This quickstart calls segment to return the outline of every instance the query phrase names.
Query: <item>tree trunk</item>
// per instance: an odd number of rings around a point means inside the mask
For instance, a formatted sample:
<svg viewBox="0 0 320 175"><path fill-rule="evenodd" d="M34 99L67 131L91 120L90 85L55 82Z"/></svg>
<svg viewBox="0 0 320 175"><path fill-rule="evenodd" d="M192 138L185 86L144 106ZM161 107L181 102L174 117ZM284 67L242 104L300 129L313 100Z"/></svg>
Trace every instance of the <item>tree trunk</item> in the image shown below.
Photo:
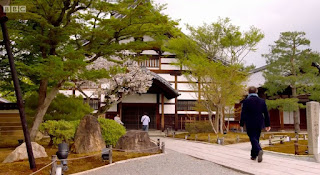
<svg viewBox="0 0 320 175"><path fill-rule="evenodd" d="M113 103L108 105L107 103L105 106L99 107L97 113L93 114L93 116L97 117L102 114L105 114L110 107L111 107Z"/></svg>
<svg viewBox="0 0 320 175"><path fill-rule="evenodd" d="M44 79L40 81L39 93L38 102L38 108L44 103L46 96L47 91L48 81L47 79Z"/></svg>
<svg viewBox="0 0 320 175"><path fill-rule="evenodd" d="M300 132L300 123L298 113L297 111L293 111L294 123L295 132L298 133ZM295 88L293 85L292 90L292 94L293 98L297 98L296 86Z"/></svg>
<svg viewBox="0 0 320 175"><path fill-rule="evenodd" d="M219 122L220 112L218 107L216 112L215 119L215 127L218 134L219 132Z"/></svg>
<svg viewBox="0 0 320 175"><path fill-rule="evenodd" d="M215 134L217 134L217 132L214 126L212 119L212 112L211 109L208 113L209 121Z"/></svg>
<svg viewBox="0 0 320 175"><path fill-rule="evenodd" d="M44 101L38 108L34 118L35 119L30 133L31 140L34 141L40 125L43 121L44 116L46 112L52 101L55 97L59 91L61 84L55 86L46 97Z"/></svg>
<svg viewBox="0 0 320 175"><path fill-rule="evenodd" d="M220 105L218 110L220 111L219 114L220 112L219 117L219 128L221 129L219 129L221 134L223 134L223 127L224 123L223 120L223 109L222 111L223 107L222 108Z"/></svg>

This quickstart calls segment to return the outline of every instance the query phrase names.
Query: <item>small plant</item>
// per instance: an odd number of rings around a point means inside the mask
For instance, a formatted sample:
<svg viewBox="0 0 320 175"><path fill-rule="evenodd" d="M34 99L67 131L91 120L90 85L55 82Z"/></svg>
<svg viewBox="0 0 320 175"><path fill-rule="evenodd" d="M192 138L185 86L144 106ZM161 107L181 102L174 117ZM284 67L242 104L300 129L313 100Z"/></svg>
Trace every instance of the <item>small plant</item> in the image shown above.
<svg viewBox="0 0 320 175"><path fill-rule="evenodd" d="M126 133L126 129L121 125L116 122L116 121L108 119L103 118L99 118L98 120L100 124L101 130L102 135L107 145L111 145L115 146L121 136L122 136Z"/></svg>
<svg viewBox="0 0 320 175"><path fill-rule="evenodd" d="M212 128L211 124L207 121L195 121L197 122L190 123L186 123L185 126L186 131L190 133L190 134L201 133L205 133L214 131L212 129Z"/></svg>
<svg viewBox="0 0 320 175"><path fill-rule="evenodd" d="M50 137L50 141L49 145L51 146L52 145L56 146L63 141L68 142L72 141L74 138L75 133L80 121L79 120L73 121L67 121L61 120L57 121L53 120L48 120L40 125L40 131L49 135Z"/></svg>

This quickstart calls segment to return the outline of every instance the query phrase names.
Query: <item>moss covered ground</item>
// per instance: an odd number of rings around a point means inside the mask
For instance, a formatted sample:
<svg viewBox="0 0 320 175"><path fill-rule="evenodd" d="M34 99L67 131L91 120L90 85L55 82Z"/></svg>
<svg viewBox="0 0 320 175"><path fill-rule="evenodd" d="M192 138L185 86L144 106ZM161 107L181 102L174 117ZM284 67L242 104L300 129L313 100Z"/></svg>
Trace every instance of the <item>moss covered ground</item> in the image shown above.
<svg viewBox="0 0 320 175"><path fill-rule="evenodd" d="M2 163L5 158L14 150L17 145L18 147L18 141L11 138L5 138L1 137L0 142L0 175L14 175L29 174L35 171L29 170L29 164L28 160L21 161L12 163L5 163L7 164ZM102 161L100 152L95 153L85 154L72 154L74 153L69 154L68 158L75 158L99 154L95 156L83 159L68 161L69 170L63 174L70 174L79 172L103 166L108 164L108 161ZM49 139L42 139L39 143L45 147L48 157L44 158L40 158L36 159L36 165L38 170L51 162L51 155L55 155L57 151L57 148L45 146L49 143ZM129 153L125 152L113 151L113 162L135 158L144 156L153 155L148 153ZM49 174L50 166L49 167L36 174L45 175Z"/></svg>

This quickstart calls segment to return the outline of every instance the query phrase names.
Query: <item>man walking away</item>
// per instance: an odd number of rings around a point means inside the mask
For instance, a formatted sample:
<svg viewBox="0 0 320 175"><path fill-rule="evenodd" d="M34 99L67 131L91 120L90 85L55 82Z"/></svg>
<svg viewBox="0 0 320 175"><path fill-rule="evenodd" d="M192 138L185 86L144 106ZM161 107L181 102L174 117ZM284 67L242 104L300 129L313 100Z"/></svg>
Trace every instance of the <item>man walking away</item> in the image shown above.
<svg viewBox="0 0 320 175"><path fill-rule="evenodd" d="M242 130L245 123L246 127L248 137L249 136L252 147L251 152L251 159L255 161L258 156L258 163L262 162L262 158L263 152L260 146L259 142L261 131L264 127L267 132L271 129L270 124L270 119L265 101L257 96L257 88L252 86L248 90L249 94L247 98L243 100L242 107L240 125Z"/></svg>
<svg viewBox="0 0 320 175"><path fill-rule="evenodd" d="M149 122L150 124L150 119L146 112L144 112L144 114L141 119L142 125L143 125L142 129L143 131L147 131L148 133Z"/></svg>

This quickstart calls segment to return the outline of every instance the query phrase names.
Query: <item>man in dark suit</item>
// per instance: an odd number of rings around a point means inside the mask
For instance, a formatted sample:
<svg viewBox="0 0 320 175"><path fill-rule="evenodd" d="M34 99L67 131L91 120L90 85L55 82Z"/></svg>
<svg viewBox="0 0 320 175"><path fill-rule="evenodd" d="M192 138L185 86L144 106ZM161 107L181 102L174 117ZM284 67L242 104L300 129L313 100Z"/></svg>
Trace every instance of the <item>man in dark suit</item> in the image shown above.
<svg viewBox="0 0 320 175"><path fill-rule="evenodd" d="M246 125L246 128L248 136L249 136L252 147L251 152L251 159L255 161L258 156L258 162L262 162L262 158L263 152L260 146L259 141L260 135L263 128L267 131L271 130L270 123L270 119L265 101L257 96L257 88L253 87L249 87L248 91L249 93L248 97L244 100L243 99L242 107L240 125L243 130L243 126Z"/></svg>

